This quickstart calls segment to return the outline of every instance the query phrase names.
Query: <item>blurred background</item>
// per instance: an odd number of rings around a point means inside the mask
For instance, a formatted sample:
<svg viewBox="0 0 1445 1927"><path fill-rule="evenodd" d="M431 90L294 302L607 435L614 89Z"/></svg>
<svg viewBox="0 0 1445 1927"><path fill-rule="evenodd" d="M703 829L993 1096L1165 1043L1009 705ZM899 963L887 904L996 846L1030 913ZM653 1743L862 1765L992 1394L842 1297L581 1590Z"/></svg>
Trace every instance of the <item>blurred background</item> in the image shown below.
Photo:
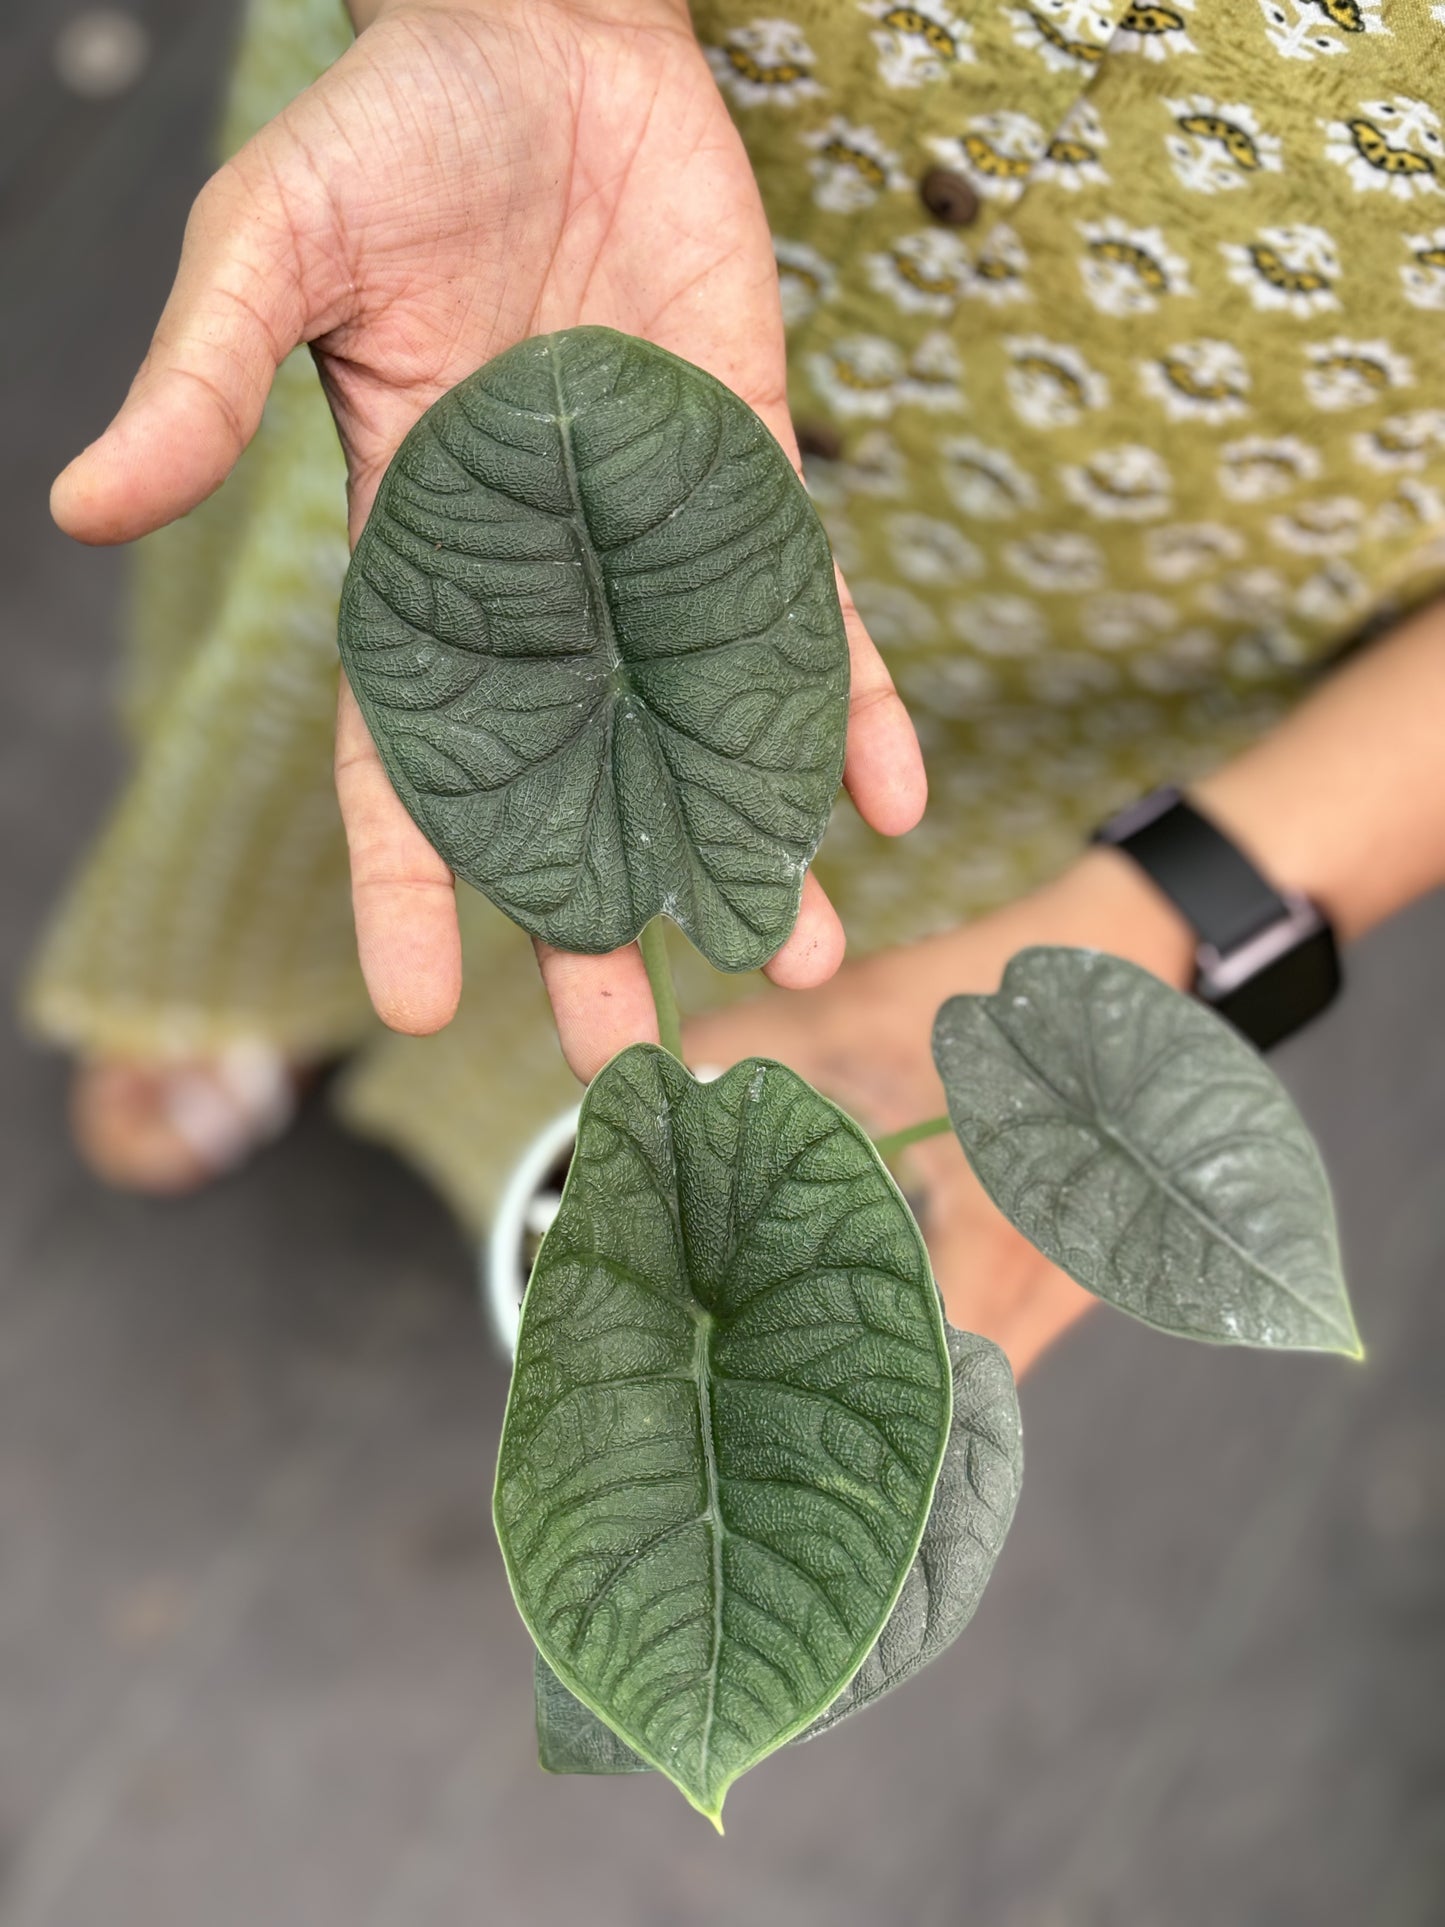
<svg viewBox="0 0 1445 1927"><path fill-rule="evenodd" d="M489 1525L490 1480L506 1384L473 1302L474 1261L437 1203L407 1173L309 1108L299 1130L239 1178L176 1206L111 1196L86 1179L67 1145L64 1065L4 1029L0 1052L0 1927L464 1927L491 1921L835 1927L1438 1927L1445 1911L1445 902L1433 900L1357 950L1344 1003L1278 1057L1334 1173L1366 1362L1260 1358L1171 1343L1106 1312L1066 1340L1023 1387L1028 1469L1015 1528L973 1629L923 1680L818 1745L776 1756L733 1791L723 1842L662 1783L549 1780L533 1763L530 1641L515 1614ZM65 0L3 0L0 10L0 941L9 998L39 923L120 774L109 704L126 557L68 546L45 515L48 480L118 405L167 288L235 23L235 0L145 0L103 16Z"/></svg>

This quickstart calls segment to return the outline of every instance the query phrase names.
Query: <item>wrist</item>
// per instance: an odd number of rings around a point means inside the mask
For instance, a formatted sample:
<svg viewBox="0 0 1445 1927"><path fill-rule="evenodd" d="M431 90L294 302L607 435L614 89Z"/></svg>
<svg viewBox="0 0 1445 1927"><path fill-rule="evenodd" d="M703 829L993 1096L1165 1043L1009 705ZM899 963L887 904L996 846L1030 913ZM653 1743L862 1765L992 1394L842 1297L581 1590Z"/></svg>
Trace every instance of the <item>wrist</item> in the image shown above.
<svg viewBox="0 0 1445 1927"><path fill-rule="evenodd" d="M1440 756L1439 720L1445 700L1445 602L1436 600L1339 666L1268 734L1190 789L1190 795L1277 888L1306 895L1329 917L1340 943L1350 943L1412 901L1445 882L1445 761Z"/></svg>
<svg viewBox="0 0 1445 1927"><path fill-rule="evenodd" d="M1345 839L1321 836L1309 792L1255 757L1245 757L1216 771L1190 788L1189 797L1248 857L1277 890L1301 893L1319 906L1331 920L1341 941L1358 935L1374 918L1356 914L1351 878L1368 872L1353 850L1336 847Z"/></svg>

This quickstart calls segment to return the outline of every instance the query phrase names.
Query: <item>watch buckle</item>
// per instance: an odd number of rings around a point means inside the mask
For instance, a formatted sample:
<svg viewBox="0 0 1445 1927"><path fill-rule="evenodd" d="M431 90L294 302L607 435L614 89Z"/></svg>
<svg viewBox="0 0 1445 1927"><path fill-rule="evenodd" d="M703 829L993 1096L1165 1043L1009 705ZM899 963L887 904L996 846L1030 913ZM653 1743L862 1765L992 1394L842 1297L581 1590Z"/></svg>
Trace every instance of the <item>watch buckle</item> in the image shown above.
<svg viewBox="0 0 1445 1927"><path fill-rule="evenodd" d="M1224 954L1206 941L1197 946L1195 991L1211 1004L1220 1001L1326 927L1322 913L1310 899L1296 892L1280 891L1280 895L1287 908L1286 914L1271 922Z"/></svg>

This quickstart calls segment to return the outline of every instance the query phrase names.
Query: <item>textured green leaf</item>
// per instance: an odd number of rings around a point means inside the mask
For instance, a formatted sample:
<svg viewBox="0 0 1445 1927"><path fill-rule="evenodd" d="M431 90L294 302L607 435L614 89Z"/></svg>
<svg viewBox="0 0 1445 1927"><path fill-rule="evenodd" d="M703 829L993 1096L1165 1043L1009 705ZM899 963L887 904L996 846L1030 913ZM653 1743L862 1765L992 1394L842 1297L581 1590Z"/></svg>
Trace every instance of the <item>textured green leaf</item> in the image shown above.
<svg viewBox="0 0 1445 1927"><path fill-rule="evenodd" d="M568 951L605 952L633 939L655 913L671 916L719 969L754 969L774 954L794 926L806 867L822 837L841 774L848 701L848 650L828 542L808 495L781 447L741 398L701 369L649 343L604 327L579 327L521 342L460 383L428 411L397 450L354 554L341 600L340 647L346 671L398 795L448 864L530 932Z"/></svg>
<svg viewBox="0 0 1445 1927"><path fill-rule="evenodd" d="M949 1329L947 1335L953 1381L953 1413L950 1437L919 1551L882 1633L854 1678L794 1743L809 1741L898 1686L940 1654L960 1635L973 1615L1010 1525L1022 1475L1022 1437L1014 1382L1005 1355L987 1339ZM536 1663L536 1716L541 1764L557 1773L614 1774L646 1770L646 1764L560 1683L539 1654Z"/></svg>
<svg viewBox="0 0 1445 1927"><path fill-rule="evenodd" d="M1260 1346L1360 1352L1341 1267L1328 1180L1314 1142L1278 1078L1255 1050L1208 1008L1123 959L1087 950L1034 948L1012 959L997 994L951 998L939 1012L932 1041L954 1128L982 1185L1008 1218L1039 1250L1092 1292L1158 1328L1200 1339Z"/></svg>
<svg viewBox="0 0 1445 1927"><path fill-rule="evenodd" d="M731 1781L816 1718L862 1664L894 1604L919 1546L950 1427L951 1377L938 1298L918 1228L870 1141L854 1122L782 1065L753 1059L702 1085L656 1046L633 1046L608 1065L587 1091L560 1213L545 1238L526 1296L499 1460L494 1516L514 1595L538 1647L563 1684L715 1821Z"/></svg>

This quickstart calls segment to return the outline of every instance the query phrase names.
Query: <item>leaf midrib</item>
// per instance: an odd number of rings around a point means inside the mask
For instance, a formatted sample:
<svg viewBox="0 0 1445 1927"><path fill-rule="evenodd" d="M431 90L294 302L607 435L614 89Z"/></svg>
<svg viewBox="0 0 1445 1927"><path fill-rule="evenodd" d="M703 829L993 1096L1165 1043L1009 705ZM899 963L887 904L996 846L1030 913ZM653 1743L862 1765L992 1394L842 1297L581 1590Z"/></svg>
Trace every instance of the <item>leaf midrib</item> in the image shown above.
<svg viewBox="0 0 1445 1927"><path fill-rule="evenodd" d="M692 1311L696 1327L692 1364L699 1405L699 1431L705 1471L706 1499L704 1514L708 1524L712 1561L712 1640L707 1672L707 1697L699 1751L698 1782L705 1791L710 1791L709 1752L715 1716L723 1632L723 1592L722 1543L724 1529L720 1504L720 1484L711 1403L709 1342L715 1319L694 1301Z"/></svg>
<svg viewBox="0 0 1445 1927"><path fill-rule="evenodd" d="M562 386L559 359L555 347L549 347L548 360L557 406L556 420L569 492L573 507L572 523L579 536L584 571L593 601L603 620L610 670L615 672L623 666L615 622L604 575L588 531L571 433L572 416L568 411Z"/></svg>
<svg viewBox="0 0 1445 1927"><path fill-rule="evenodd" d="M621 681L637 706L637 712L653 729L655 743L657 721L641 692L635 688L623 653L605 574L588 530L571 433L571 420L561 382L560 359L554 347L549 349L548 360L557 407L556 418L569 492L573 506L573 523L577 532L589 594L602 616L611 687L602 701L606 739L598 767L610 767L614 791L620 799L622 789L615 763L617 698L616 682ZM676 776L657 741L657 756L669 779L666 792L678 833L677 841L694 873L723 895L694 847ZM631 865L624 850L623 870L631 903L636 904ZM681 924L691 931L692 918Z"/></svg>

